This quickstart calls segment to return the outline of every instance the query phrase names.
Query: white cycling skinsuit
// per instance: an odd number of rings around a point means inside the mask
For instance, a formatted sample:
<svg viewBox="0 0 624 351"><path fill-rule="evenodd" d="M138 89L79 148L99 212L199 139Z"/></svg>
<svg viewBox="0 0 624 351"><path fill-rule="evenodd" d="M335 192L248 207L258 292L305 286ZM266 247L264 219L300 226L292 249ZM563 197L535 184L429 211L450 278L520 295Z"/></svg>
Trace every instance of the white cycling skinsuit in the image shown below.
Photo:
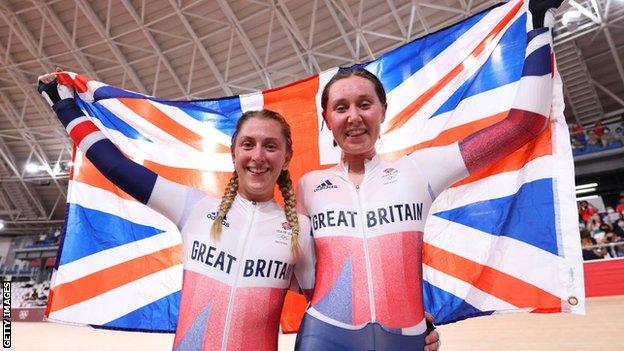
<svg viewBox="0 0 624 351"><path fill-rule="evenodd" d="M454 182L506 156L538 135L544 128L548 119L552 97L550 34L545 27L529 32L525 63L514 104L505 119L450 145L419 150L394 162L384 161L378 155L366 162L364 176L360 185L354 185L349 178L348 165L343 163L327 170L310 172L301 179L298 189L299 210L310 218L316 249L316 285L312 299L299 332L296 349L301 351L316 350L418 350L423 348L426 329L422 297L422 250L424 225L432 203L438 194Z"/></svg>

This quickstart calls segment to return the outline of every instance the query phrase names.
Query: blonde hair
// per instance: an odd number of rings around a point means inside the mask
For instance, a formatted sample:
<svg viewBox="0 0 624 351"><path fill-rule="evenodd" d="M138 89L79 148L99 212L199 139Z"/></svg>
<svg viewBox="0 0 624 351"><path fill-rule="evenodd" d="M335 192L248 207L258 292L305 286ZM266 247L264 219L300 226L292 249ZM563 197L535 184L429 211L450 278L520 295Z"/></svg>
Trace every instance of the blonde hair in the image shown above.
<svg viewBox="0 0 624 351"><path fill-rule="evenodd" d="M232 176L228 183L226 187L219 206L217 215L215 219L211 228L211 236L214 240L218 241L219 240L223 222L233 203L237 193L238 187L238 177L235 171Z"/></svg>
<svg viewBox="0 0 624 351"><path fill-rule="evenodd" d="M301 252L301 248L298 240L299 230L298 219L296 209L296 199L288 170L282 170L277 180L277 184L284 200L284 210L287 221L292 231L291 242L291 250L295 256L299 256ZM234 150L236 138L244 123L251 118L258 118L268 120L274 120L280 124L282 135L286 142L286 150L288 155L292 155L293 151L290 127L282 115L276 112L264 109L259 111L249 111L244 113L237 122L236 129L232 136L232 150ZM222 228L222 224L233 203L237 193L238 187L238 176L235 171L226 187L219 206L217 215L211 228L211 236L215 241L219 241Z"/></svg>
<svg viewBox="0 0 624 351"><path fill-rule="evenodd" d="M277 182L284 201L284 210L287 221L291 229L291 250L297 258L301 253L301 247L298 239L299 237L299 226L297 212L296 210L297 206L296 199L289 171L287 170L283 170L278 178Z"/></svg>

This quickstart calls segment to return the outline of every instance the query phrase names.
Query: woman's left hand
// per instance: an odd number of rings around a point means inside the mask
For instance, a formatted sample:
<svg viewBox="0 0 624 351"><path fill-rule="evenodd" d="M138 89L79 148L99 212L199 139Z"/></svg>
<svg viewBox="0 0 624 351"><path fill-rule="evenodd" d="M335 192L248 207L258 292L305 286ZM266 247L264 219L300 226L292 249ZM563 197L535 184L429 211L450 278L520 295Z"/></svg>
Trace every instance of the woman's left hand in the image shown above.
<svg viewBox="0 0 624 351"><path fill-rule="evenodd" d="M437 330L432 330L425 338L425 346L424 351L437 351L439 348L441 344L440 336ZM430 322L433 323L434 321L434 317L430 314L426 312L425 313L425 319Z"/></svg>

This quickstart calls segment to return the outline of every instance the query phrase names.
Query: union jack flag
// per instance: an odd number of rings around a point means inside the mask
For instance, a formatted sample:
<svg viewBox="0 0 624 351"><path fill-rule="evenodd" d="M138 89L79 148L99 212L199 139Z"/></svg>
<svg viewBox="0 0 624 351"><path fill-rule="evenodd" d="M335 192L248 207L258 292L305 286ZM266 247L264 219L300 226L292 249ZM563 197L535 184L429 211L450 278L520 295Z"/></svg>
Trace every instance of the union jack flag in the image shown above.
<svg viewBox="0 0 624 351"><path fill-rule="evenodd" d="M446 323L474 316L505 312L584 312L583 275L573 187L573 162L564 118L561 80L555 71L554 98L549 126L539 137L496 164L454 184L437 198L427 220L423 258L425 309L435 316L438 323ZM47 311L48 319L120 329L159 331L175 331L182 270L179 230L164 217L136 201L105 179L77 149L69 186L66 226ZM362 65L381 79L388 94L388 109L377 151L386 157L396 158L418 149L450 144L503 119L511 107L523 68L528 28L525 2L514 0L482 12L459 23L395 49L376 60ZM74 88L79 106L126 155L167 179L220 195L231 172L230 140L238 117L247 110L270 109L282 113L292 126L295 156L289 168L295 180L308 171L336 163L340 156L329 130L324 127L320 109L320 94L325 84L337 72L335 68L284 87L246 95L199 101L170 101L127 91L75 74L63 74L59 79Z"/></svg>

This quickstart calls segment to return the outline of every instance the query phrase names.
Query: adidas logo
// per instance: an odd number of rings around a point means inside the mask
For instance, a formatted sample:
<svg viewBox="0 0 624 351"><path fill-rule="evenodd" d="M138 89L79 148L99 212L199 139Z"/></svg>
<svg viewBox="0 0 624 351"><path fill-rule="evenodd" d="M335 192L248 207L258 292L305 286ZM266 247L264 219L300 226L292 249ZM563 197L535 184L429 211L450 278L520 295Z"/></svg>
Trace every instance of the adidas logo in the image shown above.
<svg viewBox="0 0 624 351"><path fill-rule="evenodd" d="M322 190L329 189L333 189L338 188L337 186L332 184L329 180L325 180L325 181L316 187L314 191L315 192Z"/></svg>

